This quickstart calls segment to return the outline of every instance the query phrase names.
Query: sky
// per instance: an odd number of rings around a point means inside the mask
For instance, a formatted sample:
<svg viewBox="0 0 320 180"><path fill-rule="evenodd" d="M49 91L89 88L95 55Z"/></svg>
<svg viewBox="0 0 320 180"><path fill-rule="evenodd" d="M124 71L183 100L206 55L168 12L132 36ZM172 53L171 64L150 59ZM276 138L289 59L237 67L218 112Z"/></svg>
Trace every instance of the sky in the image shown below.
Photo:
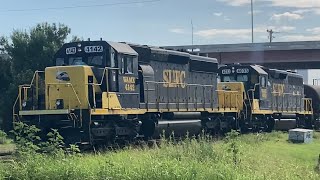
<svg viewBox="0 0 320 180"><path fill-rule="evenodd" d="M170 45L185 45L192 44L192 26L193 28L193 38L194 44L217 44L246 43L251 42L251 11L250 0L57 0L53 1L35 0L0 0L0 35L9 36L13 30L28 30L32 27L41 22L57 23L62 23L71 28L71 35L76 35L85 39L97 40L101 38L105 40L114 41L122 41L141 44L145 44L161 46ZM320 0L253 0L254 18L254 42L264 42L268 41L268 36L267 29L271 29L276 32L273 41L297 41L320 40L320 26L319 22L320 12Z"/></svg>

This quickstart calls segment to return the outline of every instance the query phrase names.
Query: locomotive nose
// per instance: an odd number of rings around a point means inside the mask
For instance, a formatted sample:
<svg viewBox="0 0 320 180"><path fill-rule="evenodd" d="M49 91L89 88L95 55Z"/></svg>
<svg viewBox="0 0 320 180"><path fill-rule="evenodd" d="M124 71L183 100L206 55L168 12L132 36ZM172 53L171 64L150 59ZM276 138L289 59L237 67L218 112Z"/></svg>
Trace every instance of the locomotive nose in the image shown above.
<svg viewBox="0 0 320 180"><path fill-rule="evenodd" d="M86 74L90 68L89 66L58 66L46 68L45 72L46 84L46 105L47 109L79 109L83 106L86 105L85 102L87 87L84 82L86 82Z"/></svg>

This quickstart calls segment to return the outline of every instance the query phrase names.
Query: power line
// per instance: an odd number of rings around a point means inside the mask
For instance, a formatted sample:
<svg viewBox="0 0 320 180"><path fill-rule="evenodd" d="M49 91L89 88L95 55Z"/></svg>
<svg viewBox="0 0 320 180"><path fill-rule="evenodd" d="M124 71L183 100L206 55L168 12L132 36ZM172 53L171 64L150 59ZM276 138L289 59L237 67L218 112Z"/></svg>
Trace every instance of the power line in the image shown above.
<svg viewBox="0 0 320 180"><path fill-rule="evenodd" d="M35 11L52 10L58 10L69 9L84 8L99 7L112 6L123 5L134 4L147 3L151 3L160 1L162 0L144 0L140 1L136 1L126 2L108 3L101 4L87 5L68 6L61 7L57 7L41 8L21 9L15 9L3 10L1 11L0 9L0 12L18 12Z"/></svg>

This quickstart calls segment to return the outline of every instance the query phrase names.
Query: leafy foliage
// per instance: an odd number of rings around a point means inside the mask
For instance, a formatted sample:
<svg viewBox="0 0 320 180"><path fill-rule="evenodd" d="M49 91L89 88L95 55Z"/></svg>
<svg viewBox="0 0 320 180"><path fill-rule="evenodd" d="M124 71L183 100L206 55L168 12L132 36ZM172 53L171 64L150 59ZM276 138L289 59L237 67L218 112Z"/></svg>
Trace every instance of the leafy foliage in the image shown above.
<svg viewBox="0 0 320 180"><path fill-rule="evenodd" d="M66 153L70 155L75 155L80 153L80 151L79 146L74 144L70 144L68 148L66 148Z"/></svg>
<svg viewBox="0 0 320 180"><path fill-rule="evenodd" d="M15 30L11 36L11 44L7 41L3 44L6 51L12 59L13 65L13 69L14 73L24 72L30 69L33 71L45 68L54 64L53 56L56 51L63 45L67 37L71 30L66 26L62 24L57 25L55 23L51 25L47 23L43 23L37 25L28 32L24 31L19 31Z"/></svg>
<svg viewBox="0 0 320 180"><path fill-rule="evenodd" d="M25 155L31 154L33 155L37 153L42 153L54 155L65 155L63 154L74 155L80 153L80 148L76 145L71 144L68 148L65 147L65 143L63 142L63 138L60 134L57 129L51 129L51 130L46 136L46 141L42 141L42 140L39 136L40 130L36 126L32 125L31 126L21 122L18 122L14 123L14 129L10 132L13 134L15 142L17 146L18 154Z"/></svg>
<svg viewBox="0 0 320 180"><path fill-rule="evenodd" d="M39 144L41 140L37 133L41 131L35 126L33 125L30 126L24 123L20 122L16 122L15 124L14 122L14 130L11 131L14 137L14 139L18 148L18 153L24 153L35 152L39 150L40 150Z"/></svg>
<svg viewBox="0 0 320 180"><path fill-rule="evenodd" d="M41 23L32 28L28 31L14 30L10 37L0 37L0 82L1 86L0 89L3 96L0 96L0 116L4 121L2 125L5 130L11 129L12 111L12 107L18 91L18 85L23 84L29 84L35 70L44 70L45 67L52 66L54 63L53 57L55 53L65 42L71 31L70 28L62 24L55 24ZM73 40L78 40L77 36L74 36Z"/></svg>
<svg viewBox="0 0 320 180"><path fill-rule="evenodd" d="M0 130L0 144L5 144L7 140L7 134L3 131Z"/></svg>
<svg viewBox="0 0 320 180"><path fill-rule="evenodd" d="M45 142L41 143L41 151L47 153L57 153L58 151L62 151L64 147L63 137L60 135L57 129L51 129L52 131L47 134L48 140Z"/></svg>
<svg viewBox="0 0 320 180"><path fill-rule="evenodd" d="M234 165L238 165L240 161L240 153L239 149L238 140L239 133L237 131L233 130L231 132L227 133L226 140L225 140L228 145L228 147L227 151L231 153Z"/></svg>

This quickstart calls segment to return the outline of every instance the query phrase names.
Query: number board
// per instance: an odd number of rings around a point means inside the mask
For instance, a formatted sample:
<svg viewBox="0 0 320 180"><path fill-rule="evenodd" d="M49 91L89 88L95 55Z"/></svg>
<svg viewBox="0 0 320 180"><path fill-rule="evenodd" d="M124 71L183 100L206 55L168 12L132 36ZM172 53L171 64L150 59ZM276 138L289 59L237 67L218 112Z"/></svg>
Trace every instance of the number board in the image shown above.
<svg viewBox="0 0 320 180"><path fill-rule="evenodd" d="M221 73L224 74L231 74L231 69L222 69Z"/></svg>
<svg viewBox="0 0 320 180"><path fill-rule="evenodd" d="M72 54L76 54L76 47L69 47L71 48L66 48L66 54L68 55Z"/></svg>
<svg viewBox="0 0 320 180"><path fill-rule="evenodd" d="M85 45L84 50L86 53L90 53L103 52L103 46L86 46Z"/></svg>
<svg viewBox="0 0 320 180"><path fill-rule="evenodd" d="M249 73L249 69L247 68L240 68L242 69L237 69L236 72L240 74L244 74Z"/></svg>

